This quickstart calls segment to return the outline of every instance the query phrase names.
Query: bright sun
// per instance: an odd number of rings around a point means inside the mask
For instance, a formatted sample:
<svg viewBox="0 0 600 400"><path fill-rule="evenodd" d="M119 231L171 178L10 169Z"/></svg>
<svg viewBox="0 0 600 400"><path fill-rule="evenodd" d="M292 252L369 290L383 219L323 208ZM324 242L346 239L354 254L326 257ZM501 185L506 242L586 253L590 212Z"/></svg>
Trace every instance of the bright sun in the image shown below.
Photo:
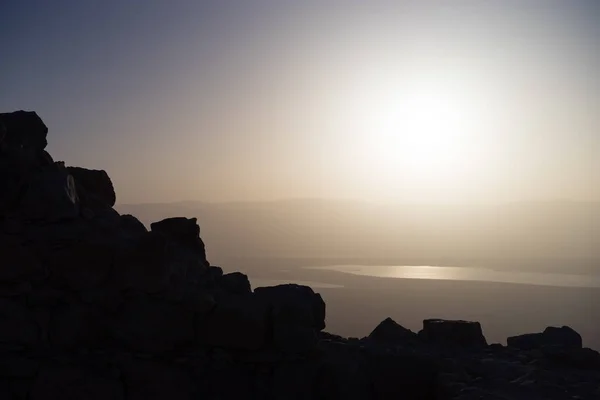
<svg viewBox="0 0 600 400"><path fill-rule="evenodd" d="M370 164L376 169L395 176L399 174L421 181L437 182L450 179L454 180L467 179L466 175L473 162L473 140L476 135L478 114L474 103L461 88L439 82L415 83L412 88L380 90L369 96L363 97L362 106L357 106L355 114L357 124L354 129L356 150L364 161Z"/></svg>
<svg viewBox="0 0 600 400"><path fill-rule="evenodd" d="M420 175L436 175L442 173L448 169L459 169L463 157L468 157L467 142L469 132L467 111L464 105L459 100L449 97L447 93L422 91L414 93L392 105L381 117L379 132L382 147L379 150L384 158L391 157L395 158L401 156L403 160L402 164ZM397 150L395 156L388 151L393 149ZM405 151L398 152L399 148Z"/></svg>

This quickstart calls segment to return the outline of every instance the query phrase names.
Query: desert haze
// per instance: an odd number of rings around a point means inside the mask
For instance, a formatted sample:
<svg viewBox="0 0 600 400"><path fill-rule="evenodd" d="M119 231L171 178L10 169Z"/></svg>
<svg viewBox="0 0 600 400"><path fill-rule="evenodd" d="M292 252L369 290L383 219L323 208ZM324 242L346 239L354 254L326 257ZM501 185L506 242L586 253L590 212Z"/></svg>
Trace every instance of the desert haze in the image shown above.
<svg viewBox="0 0 600 400"><path fill-rule="evenodd" d="M356 201L310 199L261 202L210 203L188 202L161 204L121 204L116 207L121 212L135 215L147 225L170 215L179 215L199 218L203 238L208 244L208 257L217 262L228 258L299 259L303 263L338 263L460 266L545 272L582 273L600 273L600 203L565 201L475 205L418 205L384 204Z"/></svg>
<svg viewBox="0 0 600 400"><path fill-rule="evenodd" d="M412 328L418 327L423 315L451 318L468 318L482 322L488 338L501 342L515 330L535 331L549 325L567 323L582 332L587 345L600 349L600 327L596 322L600 316L600 203L564 201L474 205L397 205L341 200L295 199L266 202L244 202L222 203L186 202L158 204L116 205L118 211L135 215L146 224L174 215L198 218L209 261L226 269L246 272L255 285L296 282L310 285L319 289L328 303L328 322L334 331L347 335L361 337L368 334L373 325L390 315ZM441 272L423 276L422 270L407 279L406 273L381 275L381 266L432 266L499 271L505 275L479 278L468 271L466 276L449 276Z"/></svg>

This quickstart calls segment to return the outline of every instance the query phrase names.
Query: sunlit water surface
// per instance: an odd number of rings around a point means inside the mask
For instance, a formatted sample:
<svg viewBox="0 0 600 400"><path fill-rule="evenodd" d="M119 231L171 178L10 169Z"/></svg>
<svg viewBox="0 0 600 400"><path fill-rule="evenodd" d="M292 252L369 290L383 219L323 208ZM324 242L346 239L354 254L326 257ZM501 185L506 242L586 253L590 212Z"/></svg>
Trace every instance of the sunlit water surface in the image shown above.
<svg viewBox="0 0 600 400"><path fill-rule="evenodd" d="M425 266L374 266L352 265L335 265L323 267L308 267L312 269L322 269L358 275L367 276L389 278L416 279L471 281L505 283L535 285L563 287L600 288L600 275L583 275L554 273L503 271L480 268Z"/></svg>
<svg viewBox="0 0 600 400"><path fill-rule="evenodd" d="M251 279L252 287L272 286L291 283L301 285L308 286L315 289L326 289L341 288L344 286L335 284L320 282L311 281L292 279L294 278L286 279L262 279Z"/></svg>

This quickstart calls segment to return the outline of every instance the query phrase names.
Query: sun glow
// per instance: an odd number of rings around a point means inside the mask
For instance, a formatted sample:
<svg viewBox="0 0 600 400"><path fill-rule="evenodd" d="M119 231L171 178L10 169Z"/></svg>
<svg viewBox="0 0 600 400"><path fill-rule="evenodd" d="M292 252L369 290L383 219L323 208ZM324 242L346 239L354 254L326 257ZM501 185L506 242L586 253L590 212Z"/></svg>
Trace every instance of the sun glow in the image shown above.
<svg viewBox="0 0 600 400"><path fill-rule="evenodd" d="M377 163L382 167L396 169L401 168L406 173L418 179L460 178L473 160L472 146L475 139L478 113L474 106L459 91L437 85L417 85L408 91L390 92L373 101L375 109L362 115L364 128L372 130L369 146L364 147L365 152L370 154L370 162Z"/></svg>
<svg viewBox="0 0 600 400"><path fill-rule="evenodd" d="M336 149L328 155L328 164L340 171L340 176L348 185L361 188L381 197L412 199L416 201L458 201L467 197L471 194L494 165L493 150L489 147L493 128L488 125L493 119L489 112L490 108L484 100L485 86L466 74L440 73L419 72L395 79L394 74L373 74L362 80L347 80L342 89L334 91L336 98L332 100L328 121L334 125L328 127L329 149Z"/></svg>

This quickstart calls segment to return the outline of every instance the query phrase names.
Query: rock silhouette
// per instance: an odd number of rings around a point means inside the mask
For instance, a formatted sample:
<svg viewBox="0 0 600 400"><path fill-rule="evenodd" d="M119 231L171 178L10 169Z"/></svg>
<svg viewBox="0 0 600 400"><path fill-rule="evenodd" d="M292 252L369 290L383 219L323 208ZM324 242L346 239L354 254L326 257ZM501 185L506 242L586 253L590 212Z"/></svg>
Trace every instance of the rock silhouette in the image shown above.
<svg viewBox="0 0 600 400"><path fill-rule="evenodd" d="M483 335L481 326L478 322L466 321L450 321L438 319L428 319L423 322L423 330L419 332L420 337L425 341L432 344L436 344L446 346L479 347L487 346L487 341Z"/></svg>
<svg viewBox="0 0 600 400"><path fill-rule="evenodd" d="M508 346L526 350L537 349L546 347L567 348L573 348L578 349L582 348L582 338L578 333L568 326L561 327L549 327L540 333L533 333L506 338Z"/></svg>
<svg viewBox="0 0 600 400"><path fill-rule="evenodd" d="M370 334L368 338L374 341L385 343L397 344L404 343L413 343L417 338L417 334L408 329L403 327L392 319L388 317L379 324Z"/></svg>
<svg viewBox="0 0 600 400"><path fill-rule="evenodd" d="M600 353L582 347L581 337L569 327L547 328L544 332L508 338L508 346L488 345L478 322L427 319L418 335L387 318L365 339L344 338L326 332L326 304L310 287L291 284L252 289L248 277L238 272L226 272L208 262L197 219L171 218L151 224L150 231L132 215L120 215L112 208L117 198L107 172L70 166L54 161L46 151L48 129L34 111L0 114L0 399L177 399L589 399L600 399Z"/></svg>

